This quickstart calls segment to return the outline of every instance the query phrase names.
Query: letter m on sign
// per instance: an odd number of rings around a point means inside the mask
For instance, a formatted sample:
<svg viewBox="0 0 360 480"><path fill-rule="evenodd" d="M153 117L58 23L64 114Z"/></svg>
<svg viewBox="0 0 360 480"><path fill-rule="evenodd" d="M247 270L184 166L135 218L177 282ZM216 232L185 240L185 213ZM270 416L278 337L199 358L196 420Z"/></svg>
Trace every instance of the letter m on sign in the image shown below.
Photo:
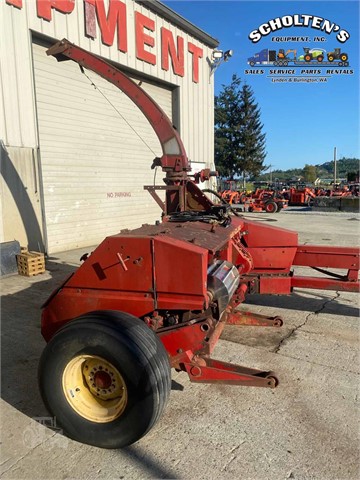
<svg viewBox="0 0 360 480"><path fill-rule="evenodd" d="M127 52L127 32L126 9L126 5L119 0L109 0L108 12L106 14L104 0L85 0L85 29L87 37L96 38L96 19L100 29L102 43L109 46L113 45L116 29L117 31L117 49L123 52Z"/></svg>

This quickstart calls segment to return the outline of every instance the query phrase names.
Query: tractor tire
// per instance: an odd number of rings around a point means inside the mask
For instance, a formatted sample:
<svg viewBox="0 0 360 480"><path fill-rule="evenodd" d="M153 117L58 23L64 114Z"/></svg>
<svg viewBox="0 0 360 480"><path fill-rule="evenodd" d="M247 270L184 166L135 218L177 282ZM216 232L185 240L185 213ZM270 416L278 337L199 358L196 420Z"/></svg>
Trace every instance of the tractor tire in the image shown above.
<svg viewBox="0 0 360 480"><path fill-rule="evenodd" d="M342 62L346 62L348 59L348 55L346 53L342 53L340 56L340 58Z"/></svg>
<svg viewBox="0 0 360 480"><path fill-rule="evenodd" d="M136 442L151 429L159 418L168 400L171 384L170 367L167 353L163 345L154 332L139 319L124 312L112 311L98 311L86 314L70 322L57 332L47 345L41 357L39 367L39 383L41 395L46 406L66 435L77 441L102 448L121 448Z"/></svg>
<svg viewBox="0 0 360 480"><path fill-rule="evenodd" d="M276 213L278 209L278 208L277 204L273 201L268 201L264 206L265 212L270 213Z"/></svg>
<svg viewBox="0 0 360 480"><path fill-rule="evenodd" d="M277 209L275 213L280 213L283 208L283 203L281 202L277 203L276 202L277 208Z"/></svg>
<svg viewBox="0 0 360 480"><path fill-rule="evenodd" d="M324 56L323 55L319 55L317 56L317 60L319 63L323 62L324 58Z"/></svg>
<svg viewBox="0 0 360 480"><path fill-rule="evenodd" d="M333 62L334 60L334 55L330 55L332 54L328 55L328 60L329 62Z"/></svg>
<svg viewBox="0 0 360 480"><path fill-rule="evenodd" d="M304 56L304 60L307 62L311 62L312 58L312 56L308 54Z"/></svg>

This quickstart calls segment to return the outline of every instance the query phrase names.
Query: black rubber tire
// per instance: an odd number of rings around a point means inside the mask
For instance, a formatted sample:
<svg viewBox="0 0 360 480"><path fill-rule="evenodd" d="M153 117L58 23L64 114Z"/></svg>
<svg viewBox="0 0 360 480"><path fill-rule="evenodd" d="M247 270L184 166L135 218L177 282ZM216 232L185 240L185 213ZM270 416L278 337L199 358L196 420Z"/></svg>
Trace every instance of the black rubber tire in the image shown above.
<svg viewBox="0 0 360 480"><path fill-rule="evenodd" d="M282 203L280 202L276 204L277 208L276 212L274 213L280 213L283 208L284 208Z"/></svg>
<svg viewBox="0 0 360 480"><path fill-rule="evenodd" d="M70 322L57 332L47 345L41 357L39 367L39 383L41 395L46 406L66 435L80 442L104 448L121 448L136 442L151 429L159 418L167 402L171 387L170 365L167 352L155 333L139 319L124 312L112 311L99 311L86 314ZM125 381L128 397L125 409L121 416L107 423L92 422L78 414L66 399L62 384L63 373L66 366L75 357L82 354L95 355L103 358L117 368Z"/></svg>
<svg viewBox="0 0 360 480"><path fill-rule="evenodd" d="M266 212L269 213L276 213L278 209L278 208L277 204L273 201L268 201L265 205L264 207Z"/></svg>
<svg viewBox="0 0 360 480"><path fill-rule="evenodd" d="M340 53L340 58L342 62L346 62L348 59L348 55L346 53L342 53L341 55Z"/></svg>

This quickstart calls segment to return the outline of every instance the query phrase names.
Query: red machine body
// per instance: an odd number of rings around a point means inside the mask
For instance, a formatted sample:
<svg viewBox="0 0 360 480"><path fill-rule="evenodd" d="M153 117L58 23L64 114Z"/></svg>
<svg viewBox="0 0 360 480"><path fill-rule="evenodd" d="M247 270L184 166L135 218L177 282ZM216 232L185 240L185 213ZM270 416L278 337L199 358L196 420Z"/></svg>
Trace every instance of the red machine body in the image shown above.
<svg viewBox="0 0 360 480"><path fill-rule="evenodd" d="M311 199L316 197L316 195L313 190L314 189L307 187L301 188L297 188L291 187L293 188L290 188L288 192L287 192L289 196L289 205L309 206Z"/></svg>
<svg viewBox="0 0 360 480"><path fill-rule="evenodd" d="M278 317L269 317L236 310L248 294L290 294L294 287L358 291L359 251L355 248L298 245L298 237L296 233L234 216L225 206L214 205L194 182L208 178L211 172L204 171L192 180L188 175L189 165L181 139L162 110L133 82L115 68L101 59L63 40L47 51L59 60L70 59L106 78L126 93L146 115L158 136L163 149L163 156L153 162L166 172L165 187L146 187L163 210L163 222L156 225L144 225L140 228L107 237L72 275L53 293L44 306L42 316L42 334L48 342L59 329L79 316L88 312L114 310L128 313L144 321L160 338L168 354L172 366L187 372L192 381L275 387L276 380L273 374L213 360L209 357L226 323L237 325L281 326L282 320ZM293 265L312 267L324 274L324 268L346 269L346 273L312 277L296 276L292 270ZM167 192L164 204L156 194L156 189L163 189Z"/></svg>
<svg viewBox="0 0 360 480"><path fill-rule="evenodd" d="M186 366L196 356L209 353L209 345L213 346L227 320L233 324L281 325L279 319L269 319L254 315L243 315L234 309L244 300L246 292L268 294L289 294L294 286L305 288L318 288L357 291L359 287L357 278L359 267L358 250L349 248L299 246L296 233L233 217L230 224L226 220L230 218L226 212L215 218L183 217L177 222L177 213L213 213L215 207L187 175L189 164L181 139L165 114L137 85L116 69L101 59L63 40L48 51L60 60L69 58L96 72L123 90L146 115L158 136L163 149L163 157L154 160L166 173L166 201L164 205L155 193L156 187L146 187L163 208L164 222L158 225L147 225L106 238L71 277L50 298L44 306L42 321L42 333L48 341L61 326L85 313L98 310L120 310L142 319L159 334L173 359L171 363L189 372ZM322 268L329 267L347 269L348 273L344 276L323 278L294 276L291 270L292 264ZM233 268L237 271L227 286L220 279L208 272L215 263L223 267L218 275L224 275ZM188 334L183 355L179 357L179 339L184 328ZM235 374L225 369L220 376L224 382ZM209 284L218 282L218 290ZM201 334L199 340L194 332L199 332L199 324ZM207 378L205 371L197 377ZM208 178L202 171L201 178Z"/></svg>
<svg viewBox="0 0 360 480"><path fill-rule="evenodd" d="M279 194L274 191L262 189L256 189L256 191L252 194L247 203L247 210L250 212L260 212L264 211L268 213L274 213L279 212L288 205L288 201L284 199L282 195Z"/></svg>

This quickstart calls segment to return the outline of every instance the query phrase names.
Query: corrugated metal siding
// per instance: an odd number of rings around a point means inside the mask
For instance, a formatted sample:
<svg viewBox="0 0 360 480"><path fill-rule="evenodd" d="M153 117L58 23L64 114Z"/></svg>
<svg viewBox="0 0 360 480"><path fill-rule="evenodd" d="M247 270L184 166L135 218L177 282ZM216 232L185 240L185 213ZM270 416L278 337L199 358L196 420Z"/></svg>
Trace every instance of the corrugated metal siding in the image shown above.
<svg viewBox="0 0 360 480"><path fill-rule="evenodd" d="M178 88L179 103L175 118L180 120L177 124L189 158L198 165L205 163L207 167L213 168L213 78L210 74L208 60L212 50L184 31L132 0L123 0L127 7L128 53L117 51L116 38L113 47L103 46L98 26L96 39L92 40L84 36L84 10L82 1L77 1L74 11L68 16L52 9L52 21L48 22L37 18L36 1L24 1L22 10L0 1L0 92L2 101L0 117L0 139L8 146L38 148L39 144L37 123L31 36L44 35L55 40L64 37L86 49L150 77L155 82L159 80ZM82 91L84 79L73 84L73 92L58 87L57 104L50 101L55 100L49 92L39 99L43 118L52 118L55 111L61 111L61 119L53 123L59 132L65 131L72 148L77 145L78 174L87 177L87 156L82 145L88 145L94 138L83 129L80 138L74 138L73 119L65 109L64 96L68 99ZM126 127L115 122L116 112L104 114L104 108L91 95L98 92L92 91L87 99L89 110L108 119L108 128L105 133L99 128L98 134L103 141L94 143L92 151L95 156L107 158L105 165L111 188L115 188L111 182L113 177L111 163L117 146L118 159L126 162L130 157L130 149L120 148L120 140L126 137L126 142L130 134L124 134ZM146 148L141 144L137 147L138 157L131 156L133 164L131 173L124 173L123 180L136 181L140 201L135 201L135 197L119 199L112 204L115 218L119 207L127 214L129 227L133 221L137 226L143 217L131 217L128 206L132 205L135 209L158 208L147 193L142 191L142 184L152 183L152 172L147 167L145 175L139 166L140 158L144 158ZM171 66L168 72L161 69L160 28L165 27L184 38L186 66L184 78L174 75ZM157 64L153 66L137 59L135 53L135 31L134 20L136 10L155 20L156 25L155 38ZM102 199L100 203L91 200L94 193L92 182L86 192L80 191L81 200L69 199L60 212L51 209L48 201L51 191L45 189L46 222L53 225L54 235L66 236L58 226L60 218L66 216L70 203L77 212L83 204L88 211L106 204L106 224L113 229L114 222L110 217L111 207ZM38 126L48 137L47 143L42 142L43 167L47 169L46 158L61 153L65 165L58 165L56 172L69 182L74 178L66 171L71 153L66 153L60 138L50 140L47 121ZM203 57L200 61L199 84L192 82L192 55L187 52L188 41L203 48ZM160 97L162 89L152 92L153 85L148 84L148 91L164 108L164 99ZM63 63L57 71L54 81L58 83L64 68ZM98 175L93 163L89 160L88 171ZM83 113L82 121L92 122L90 114ZM49 165L48 170L48 186L51 185L51 169ZM135 110L132 104L128 109L129 119ZM37 80L43 83L45 93L47 86L47 79ZM116 185L124 188L119 179L114 176ZM89 217L79 215L81 222L87 222ZM148 153L149 165L154 155ZM151 133L141 130L147 138ZM163 176L162 172L158 172L159 182ZM68 193L65 188L62 193L64 198ZM53 188L59 189L54 179ZM114 148L108 148L114 141ZM111 88L106 84L105 91ZM105 9L109 3L105 0ZM93 241L90 237L87 244ZM70 196L74 194L73 188Z"/></svg>
<svg viewBox="0 0 360 480"><path fill-rule="evenodd" d="M0 80L2 86L3 112L5 123L0 126L0 138L7 146L30 147L36 147L36 124L34 106L34 97L30 48L30 34L27 19L26 10L19 10L6 4L3 0L0 4Z"/></svg>
<svg viewBox="0 0 360 480"><path fill-rule="evenodd" d="M106 235L116 233L123 228L132 228L144 223L151 223L160 218L160 210L147 191L143 191L143 185L153 183L154 172L150 168L153 158L161 155L161 148L158 140L147 120L128 97L115 87L92 72L86 72L98 88L94 88L86 76L80 72L78 65L71 61L59 63L52 57L47 57L44 47L33 44L36 92L42 172L47 230L48 252L54 252L94 244L102 240ZM143 80L142 86L161 106L171 119L172 113L172 99L170 90L152 85ZM156 183L162 183L163 174L159 172Z"/></svg>
<svg viewBox="0 0 360 480"><path fill-rule="evenodd" d="M167 21L132 0L123 0L127 7L128 53L123 53L117 50L116 39L113 46L109 47L102 44L99 30L94 41L84 36L84 15L83 2L77 1L73 12L68 16L52 9L52 22L37 18L36 9L36 2L23 2L23 9L19 10L1 1L0 44L3 48L4 64L0 74L6 96L5 110L7 130L3 136L5 144L15 146L37 146L35 115L35 106L33 96L33 77L31 65L31 43L29 39L29 29L54 39L67 38L83 48L137 71L180 87L180 116L181 122L178 127L189 157L196 162L206 162L210 167L213 163L213 81L207 59L211 57L211 49L201 43L179 28L173 26ZM171 66L168 72L161 69L160 34L161 26L172 30L175 36L180 35L184 38L186 66L184 78L174 75ZM134 14L136 10L155 20L156 26L155 52L157 59L157 65L151 65L137 59L135 53L135 37ZM192 55L187 53L188 41L203 48L203 57L200 61L200 82L196 85L192 80Z"/></svg>

